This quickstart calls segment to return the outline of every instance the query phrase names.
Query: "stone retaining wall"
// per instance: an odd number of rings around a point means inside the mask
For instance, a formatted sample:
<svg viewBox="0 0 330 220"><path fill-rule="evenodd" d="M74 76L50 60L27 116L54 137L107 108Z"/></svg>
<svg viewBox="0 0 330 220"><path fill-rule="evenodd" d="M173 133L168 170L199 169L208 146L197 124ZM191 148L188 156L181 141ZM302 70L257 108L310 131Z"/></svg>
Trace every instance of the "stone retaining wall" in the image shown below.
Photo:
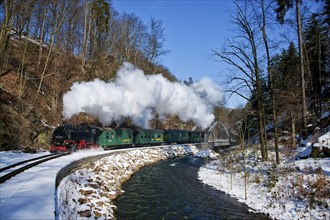
<svg viewBox="0 0 330 220"><path fill-rule="evenodd" d="M195 145L177 145L173 146L168 146L153 148L116 151L108 154L91 157L74 162L60 170L56 179L56 196L55 219L94 219L98 218L103 219L114 219L114 212L116 208L111 202L124 192L121 189L121 184L129 179L131 175L137 172L144 166L157 162L161 160L195 154L199 151Z"/></svg>

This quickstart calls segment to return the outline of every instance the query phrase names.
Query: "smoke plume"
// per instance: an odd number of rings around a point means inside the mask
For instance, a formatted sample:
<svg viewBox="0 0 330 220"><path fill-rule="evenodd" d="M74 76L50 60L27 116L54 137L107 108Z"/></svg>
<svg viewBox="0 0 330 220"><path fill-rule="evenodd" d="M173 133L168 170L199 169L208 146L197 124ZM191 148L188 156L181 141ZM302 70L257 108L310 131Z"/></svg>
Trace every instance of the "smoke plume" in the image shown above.
<svg viewBox="0 0 330 220"><path fill-rule="evenodd" d="M109 125L114 121L119 124L126 118L131 119L133 123L143 128L148 128L149 122L157 113L160 119L164 119L169 115L173 116L176 115L184 122L191 120L197 125L203 129L208 127L214 120L213 107L219 106L223 95L218 86L213 83L210 79L205 78L188 86L182 83L169 81L160 74L154 75L145 75L143 71L128 63L124 63L120 68L114 81L105 82L99 79L88 82L75 82L67 93L63 97L63 115L65 119L69 119L74 115L83 112L96 117L104 126Z"/></svg>

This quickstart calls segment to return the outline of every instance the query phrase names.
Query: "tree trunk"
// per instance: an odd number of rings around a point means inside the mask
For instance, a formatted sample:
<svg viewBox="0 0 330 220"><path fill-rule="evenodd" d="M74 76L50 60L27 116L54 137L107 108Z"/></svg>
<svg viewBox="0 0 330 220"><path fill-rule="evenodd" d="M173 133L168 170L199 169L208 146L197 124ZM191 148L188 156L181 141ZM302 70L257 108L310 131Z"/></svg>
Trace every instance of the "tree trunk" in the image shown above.
<svg viewBox="0 0 330 220"><path fill-rule="evenodd" d="M3 69L6 63L7 63L8 55L7 51L8 47L9 38L9 34L11 30L12 24L12 20L13 14L12 10L13 4L11 0L7 0L5 3L5 13L1 29L0 34L0 55L1 53L0 60L0 71L1 73Z"/></svg>
<svg viewBox="0 0 330 220"><path fill-rule="evenodd" d="M245 201L247 198L247 176L246 161L246 149L245 151L246 146L245 148L244 137L242 141L243 153L243 165L244 169L243 167L244 173L244 185ZM244 134L243 136L245 136Z"/></svg>
<svg viewBox="0 0 330 220"><path fill-rule="evenodd" d="M293 113L291 113L291 145L292 149L296 148L295 141L295 137L296 133L295 128L295 119Z"/></svg>
<svg viewBox="0 0 330 220"><path fill-rule="evenodd" d="M25 67L24 66L26 54L27 48L27 41L28 43L27 36L24 40L24 49L22 57L20 66L19 67L18 72L20 76L19 87L19 92L18 90L19 98L21 98L23 96L25 88L27 76L27 74L24 70ZM26 33L29 33L29 23L28 21Z"/></svg>
<svg viewBox="0 0 330 220"><path fill-rule="evenodd" d="M43 48L43 44L44 30L45 20L46 12L46 8L44 8L42 20L42 24L40 29L39 38L39 52L37 64L36 69L36 73L39 73L41 61L42 52Z"/></svg>
<svg viewBox="0 0 330 220"><path fill-rule="evenodd" d="M50 40L50 42L48 54L46 60L45 65L42 72L41 77L38 88L35 98L34 103L36 103L38 96L40 92L43 81L48 65L50 57L52 51L52 47L54 35L55 34L54 31L51 35Z"/></svg>
<svg viewBox="0 0 330 220"><path fill-rule="evenodd" d="M264 141L265 145L264 143L265 148L264 146L265 152L265 160L268 160L268 144L267 133L266 124L267 126L266 122L266 118L265 114L264 105L262 109L263 113L263 125Z"/></svg>
<svg viewBox="0 0 330 220"><path fill-rule="evenodd" d="M90 19L88 19L89 11L89 7L87 2L85 2L84 15L84 31L83 44L81 60L82 68L84 68L85 63L86 59L87 49L87 43L90 30ZM89 25L88 23L89 20Z"/></svg>
<svg viewBox="0 0 330 220"><path fill-rule="evenodd" d="M264 144L263 124L263 118L261 98L259 96L258 101L258 109L259 125L259 131L260 145L260 149L263 162L264 161L266 161L265 142Z"/></svg>
<svg viewBox="0 0 330 220"><path fill-rule="evenodd" d="M246 160L246 145L245 141L246 133L248 134L248 131L249 129L247 117L245 117L244 119L243 117L244 125L244 129L242 123L239 128L239 133L241 144L243 155L243 163L244 181L244 187L245 201L247 198L247 177Z"/></svg>
<svg viewBox="0 0 330 220"><path fill-rule="evenodd" d="M321 43L321 37L319 32L318 34L318 74L318 82L317 95L318 111L319 115L318 116L320 117L322 113L321 93L322 91L321 86L322 86L321 82L322 76L322 66Z"/></svg>
<svg viewBox="0 0 330 220"><path fill-rule="evenodd" d="M258 62L257 55L257 51L255 45L256 44L252 44L252 51L254 58L254 68L256 81L257 95L258 110L259 124L259 128L260 148L263 161L267 161L267 157L265 147L264 134L263 130L264 126L263 127L264 113L263 102L261 85L260 78ZM254 39L252 39L253 41L254 43Z"/></svg>
<svg viewBox="0 0 330 220"><path fill-rule="evenodd" d="M301 85L302 101L302 105L303 125L303 135L304 137L307 136L307 110L306 103L305 86L304 67L304 60L303 49L302 32L302 28L300 12L300 0L296 0L296 14L298 30L298 37L299 51L300 69Z"/></svg>
<svg viewBox="0 0 330 220"><path fill-rule="evenodd" d="M262 8L262 19L263 17L262 31L263 39L265 47L267 58L267 68L269 84L270 89L271 93L272 107L272 115L274 130L275 149L276 157L276 164L280 164L279 154L278 145L278 137L277 120L276 111L275 98L273 81L273 77L272 77L270 56L268 43L266 31L266 15L264 5L264 0L262 0L261 6Z"/></svg>

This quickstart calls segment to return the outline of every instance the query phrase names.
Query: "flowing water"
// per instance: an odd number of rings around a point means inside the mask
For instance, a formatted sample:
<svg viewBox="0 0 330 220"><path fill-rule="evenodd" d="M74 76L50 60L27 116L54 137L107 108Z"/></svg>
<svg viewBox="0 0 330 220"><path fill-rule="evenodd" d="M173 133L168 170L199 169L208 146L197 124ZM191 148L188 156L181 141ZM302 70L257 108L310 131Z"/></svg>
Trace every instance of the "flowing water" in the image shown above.
<svg viewBox="0 0 330 220"><path fill-rule="evenodd" d="M117 219L206 219L268 219L266 215L253 213L248 212L248 207L234 199L223 193L215 190L199 181L197 177L198 168L203 165L203 159L194 157L185 157L160 162L143 168L128 181L123 184L122 188L125 192L122 196L118 197L114 204L118 207L116 214Z"/></svg>

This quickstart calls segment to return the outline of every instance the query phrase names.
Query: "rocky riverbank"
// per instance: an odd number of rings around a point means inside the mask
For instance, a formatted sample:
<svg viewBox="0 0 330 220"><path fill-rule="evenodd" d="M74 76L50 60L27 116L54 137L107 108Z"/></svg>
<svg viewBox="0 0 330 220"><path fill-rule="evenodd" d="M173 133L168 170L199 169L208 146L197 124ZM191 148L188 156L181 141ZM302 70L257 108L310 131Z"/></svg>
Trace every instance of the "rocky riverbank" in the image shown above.
<svg viewBox="0 0 330 220"><path fill-rule="evenodd" d="M112 201L124 192L121 189L122 183L130 179L131 175L139 171L142 167L162 160L189 155L194 155L199 151L195 145L177 145L175 146L167 146L159 148L137 149L116 153L96 161L84 168L78 170L64 178L58 186L56 196L56 219L87 219L91 218L108 219L114 219L114 213L116 206L112 205Z"/></svg>

